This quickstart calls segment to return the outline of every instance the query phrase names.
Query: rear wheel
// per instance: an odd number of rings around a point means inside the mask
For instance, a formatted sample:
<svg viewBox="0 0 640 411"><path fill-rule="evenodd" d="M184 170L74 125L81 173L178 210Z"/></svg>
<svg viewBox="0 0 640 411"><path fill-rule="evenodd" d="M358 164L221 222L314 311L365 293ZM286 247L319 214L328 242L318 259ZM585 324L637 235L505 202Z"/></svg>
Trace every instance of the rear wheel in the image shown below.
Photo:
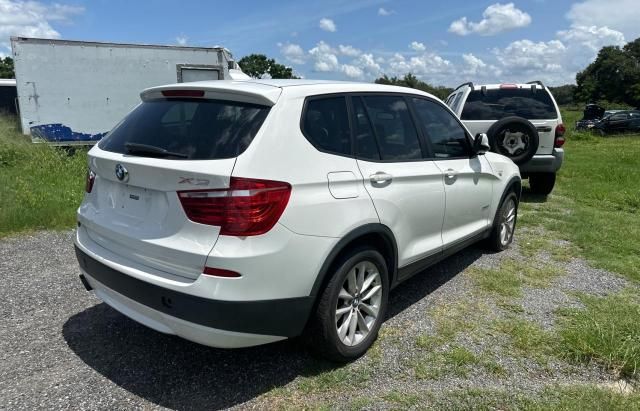
<svg viewBox="0 0 640 411"><path fill-rule="evenodd" d="M508 248L512 242L514 236L517 218L518 198L514 192L511 192L506 195L496 215L491 234L488 240L488 244L489 248L495 251L502 251Z"/></svg>
<svg viewBox="0 0 640 411"><path fill-rule="evenodd" d="M546 195L550 194L554 187L556 179L556 173L536 173L529 176L529 182L530 188L532 193L542 195Z"/></svg>
<svg viewBox="0 0 640 411"><path fill-rule="evenodd" d="M321 355L333 361L344 362L356 359L366 352L376 339L381 324L385 317L389 290L388 270L384 259L379 252L371 248L359 248L347 255L338 265L331 279L320 296L318 304L310 325L307 336L312 348Z"/></svg>

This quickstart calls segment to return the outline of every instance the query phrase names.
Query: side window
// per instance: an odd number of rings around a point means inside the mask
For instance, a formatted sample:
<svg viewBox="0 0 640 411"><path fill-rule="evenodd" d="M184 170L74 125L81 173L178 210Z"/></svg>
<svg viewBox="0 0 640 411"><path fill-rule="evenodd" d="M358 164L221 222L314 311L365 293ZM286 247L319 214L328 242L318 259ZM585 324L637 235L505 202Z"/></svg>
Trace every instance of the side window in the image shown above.
<svg viewBox="0 0 640 411"><path fill-rule="evenodd" d="M317 148L323 151L344 155L351 155L351 145L350 132L347 109L345 97L329 97L327 98L312 99L307 102L306 109L303 115L303 132L307 139Z"/></svg>
<svg viewBox="0 0 640 411"><path fill-rule="evenodd" d="M354 123L356 156L361 159L380 160L380 155L373 130L364 105L360 97L353 97L352 100L355 119Z"/></svg>
<svg viewBox="0 0 640 411"><path fill-rule="evenodd" d="M626 120L627 118L627 114L625 113L616 113L618 114L614 114L611 118L612 121Z"/></svg>
<svg viewBox="0 0 640 411"><path fill-rule="evenodd" d="M382 160L392 160L399 161L417 159L422 159L422 153L418 138L417 132L412 120L408 107L403 97L399 96L367 96L362 98L372 127L377 141Z"/></svg>
<svg viewBox="0 0 640 411"><path fill-rule="evenodd" d="M417 114L431 143L434 154L436 158L447 158L468 157L469 153L469 144L466 133L464 129L452 114L439 104L426 99L414 98L413 103Z"/></svg>
<svg viewBox="0 0 640 411"><path fill-rule="evenodd" d="M464 92L461 92L457 94L455 99L451 105L449 107L456 113L458 113L458 111L461 101Z"/></svg>

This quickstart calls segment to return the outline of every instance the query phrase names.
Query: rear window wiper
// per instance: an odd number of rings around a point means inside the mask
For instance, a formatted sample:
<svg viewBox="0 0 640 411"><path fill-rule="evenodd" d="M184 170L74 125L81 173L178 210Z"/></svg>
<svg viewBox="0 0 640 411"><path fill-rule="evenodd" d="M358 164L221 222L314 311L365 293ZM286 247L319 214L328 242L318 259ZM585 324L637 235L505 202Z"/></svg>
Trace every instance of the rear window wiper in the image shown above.
<svg viewBox="0 0 640 411"><path fill-rule="evenodd" d="M129 154L134 154L147 155L155 157L169 157L188 158L188 155L182 153L174 152L169 151L160 147L150 145L135 143L125 143L125 146Z"/></svg>

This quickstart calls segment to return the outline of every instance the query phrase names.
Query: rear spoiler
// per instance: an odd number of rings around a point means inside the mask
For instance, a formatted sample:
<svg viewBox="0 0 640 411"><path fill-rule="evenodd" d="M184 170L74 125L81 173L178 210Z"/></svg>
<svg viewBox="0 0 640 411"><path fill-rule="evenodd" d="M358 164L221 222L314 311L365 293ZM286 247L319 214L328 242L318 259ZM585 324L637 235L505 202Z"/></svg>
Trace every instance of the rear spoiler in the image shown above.
<svg viewBox="0 0 640 411"><path fill-rule="evenodd" d="M269 86L255 83L248 81L222 81L218 80L209 82L202 84L204 82L182 83L155 87L144 90L140 94L141 101L166 98L163 94L164 91L184 92L192 98L200 98L222 100L227 100L246 103L268 106L273 106L278 100L282 91L280 87ZM192 92L201 92L198 97Z"/></svg>

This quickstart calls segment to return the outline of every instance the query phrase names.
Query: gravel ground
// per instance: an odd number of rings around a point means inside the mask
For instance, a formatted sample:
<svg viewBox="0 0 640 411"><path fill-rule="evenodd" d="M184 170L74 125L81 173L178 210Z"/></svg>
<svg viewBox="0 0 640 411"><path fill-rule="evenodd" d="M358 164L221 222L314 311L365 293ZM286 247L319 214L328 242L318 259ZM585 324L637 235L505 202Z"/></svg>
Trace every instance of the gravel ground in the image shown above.
<svg viewBox="0 0 640 411"><path fill-rule="evenodd" d="M174 409L265 408L274 404L273 388L295 391L300 381L328 370L330 366L312 358L297 339L255 348L229 351L209 348L155 332L130 320L99 301L82 287L72 245L73 231L61 232L42 232L0 240L1 311L0 336L0 409L77 409L170 408ZM384 325L379 359L369 354L348 367L369 367L373 375L364 390L341 392L322 391L309 394L323 402L348 404L350 396L365 396L393 390L405 393L440 392L460 388L497 388L522 391L537 390L549 383L612 383L613 377L594 366L578 366L556 361L543 365L529 359L510 355L503 339L460 334L454 342L476 353L491 352L509 377L501 379L478 366L465 376L448 375L429 381L414 379L410 365L422 354L415 349L416 336L433 333L434 323L425 313L471 298L474 284L466 270L469 266L496 267L503 258L518 257L518 246L499 254L486 254L481 248L471 247L400 286L391 294L389 318ZM519 302L527 318L546 328L553 326L553 313L556 308L578 304L572 290L600 295L620 290L627 283L613 274L592 268L583 261L575 259L562 264L567 274L555 280L554 286L543 289L525 289ZM484 297L473 297L490 307L486 316L499 318L502 314ZM379 403L372 408L385 408L389 404ZM544 260L546 255L535 257Z"/></svg>

